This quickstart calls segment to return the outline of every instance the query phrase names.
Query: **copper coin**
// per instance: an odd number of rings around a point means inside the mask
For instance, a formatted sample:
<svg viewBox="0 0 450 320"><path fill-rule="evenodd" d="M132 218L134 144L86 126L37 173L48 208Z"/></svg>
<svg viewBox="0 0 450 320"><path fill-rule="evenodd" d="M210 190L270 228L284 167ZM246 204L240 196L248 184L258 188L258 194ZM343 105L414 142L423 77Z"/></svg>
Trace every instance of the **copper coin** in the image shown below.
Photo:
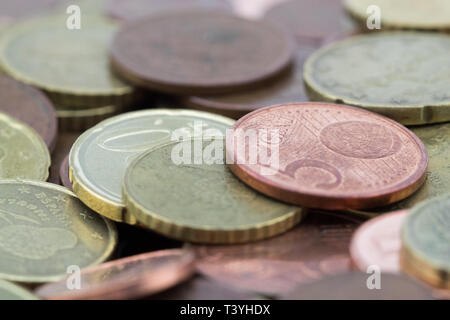
<svg viewBox="0 0 450 320"><path fill-rule="evenodd" d="M304 44L299 46L295 51L295 56L294 65L273 81L267 84L263 87L245 91L219 95L187 97L184 102L188 107L220 114L237 119L250 112L259 108L279 103L298 102L309 101L303 86L303 64L309 55L317 49L317 46L313 45Z"/></svg>
<svg viewBox="0 0 450 320"><path fill-rule="evenodd" d="M381 274L379 285L379 289L375 289L376 281L368 278L374 273L364 273L354 272L331 277L300 286L291 292L283 296L284 299L295 300L433 300L433 295L431 290L413 279L402 275L386 274Z"/></svg>
<svg viewBox="0 0 450 320"><path fill-rule="evenodd" d="M199 276L197 276L175 287L158 294L151 296L150 299L155 300L249 300L257 298L255 295L239 290L233 289L212 280Z"/></svg>
<svg viewBox="0 0 450 320"><path fill-rule="evenodd" d="M69 155L67 155L62 162L60 168L59 175L60 181L62 185L70 190L72 190L72 185L69 178L69 168L68 161Z"/></svg>
<svg viewBox="0 0 450 320"><path fill-rule="evenodd" d="M333 34L343 32L352 32L357 30L357 25L347 16L340 0L297 0L293 1L284 1L268 10L265 15L265 19L282 26L297 38L301 42L309 40L312 41L319 41Z"/></svg>
<svg viewBox="0 0 450 320"><path fill-rule="evenodd" d="M263 83L287 67L291 61L293 46L289 38L283 31L264 22L246 20L225 12L202 10L165 13L131 22L123 27L114 38L111 51L112 64L118 74L136 85L169 93L184 94L204 94L226 92L247 88Z"/></svg>
<svg viewBox="0 0 450 320"><path fill-rule="evenodd" d="M53 150L55 146L57 133L57 120L55 110L53 105L45 95L37 89L5 76L0 76L0 99L1 103L0 110L27 124L35 130L44 140L50 150Z"/></svg>
<svg viewBox="0 0 450 320"><path fill-rule="evenodd" d="M21 18L35 14L48 10L64 2L60 0L12 0L0 0L0 26L4 24L8 24L12 22L17 19Z"/></svg>
<svg viewBox="0 0 450 320"><path fill-rule="evenodd" d="M112 299L116 300L123 299L133 299L163 291L171 287L184 281L193 275L194 269L194 257L191 251L179 249L168 249L170 250L155 251L140 255L112 261L96 266L88 268L81 272L81 288L77 290L68 290L67 285L67 279L58 282L46 284L36 290L36 295L48 299L69 300L80 299L84 300L103 299L101 300Z"/></svg>
<svg viewBox="0 0 450 320"><path fill-rule="evenodd" d="M400 273L400 259L401 237L400 239L401 228L409 210L400 210L394 212L381 215L364 223L355 233L351 241L350 252L353 264L361 271L366 272L368 267L375 265L379 267L381 272L396 273Z"/></svg>
<svg viewBox="0 0 450 320"><path fill-rule="evenodd" d="M259 242L242 245L224 246L193 246L197 256L197 269L201 274L231 286L272 296L290 291L300 284L319 279L327 275L337 274L351 270L350 258L348 252L349 243L353 232L358 226L359 222L350 218L332 214L323 214L316 212L311 212L299 226L280 236Z"/></svg>
<svg viewBox="0 0 450 320"><path fill-rule="evenodd" d="M425 182L428 159L427 152L422 142L409 130L392 120L365 110L343 105L310 102L280 105L259 109L245 116L236 122L227 140L227 153L231 170L246 184L267 195L283 201L307 207L326 209L358 209L382 206L401 200L415 192ZM272 155L255 159L255 155L268 155L270 151ZM251 135L255 138L242 140L246 135Z"/></svg>
<svg viewBox="0 0 450 320"><path fill-rule="evenodd" d="M125 0L127 1L119 0L109 0L107 3L107 14L114 19L122 21L129 21L138 19L147 16L175 10L183 10L195 8L204 9L219 9L230 10L231 8L229 3L225 0Z"/></svg>

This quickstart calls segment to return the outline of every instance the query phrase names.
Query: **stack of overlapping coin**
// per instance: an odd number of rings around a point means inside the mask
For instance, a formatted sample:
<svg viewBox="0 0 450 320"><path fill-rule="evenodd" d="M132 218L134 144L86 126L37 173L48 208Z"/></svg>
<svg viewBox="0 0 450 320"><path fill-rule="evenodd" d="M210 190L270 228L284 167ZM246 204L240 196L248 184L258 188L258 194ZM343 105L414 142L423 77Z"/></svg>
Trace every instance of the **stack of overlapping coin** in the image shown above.
<svg viewBox="0 0 450 320"><path fill-rule="evenodd" d="M259 5L243 0L189 0L75 1L75 12L64 2L36 0L33 5L0 1L0 60L0 135L0 299L130 299L141 298L186 299L219 298L236 299L270 298L305 299L414 299L449 298L449 251L450 111L449 35L432 31L450 29L450 5L445 1L394 0L386 1L320 0L260 1ZM381 32L369 34L366 22L368 6L381 8ZM370 291L367 279L377 269L383 279L383 291ZM8 280L35 290L34 295Z"/></svg>

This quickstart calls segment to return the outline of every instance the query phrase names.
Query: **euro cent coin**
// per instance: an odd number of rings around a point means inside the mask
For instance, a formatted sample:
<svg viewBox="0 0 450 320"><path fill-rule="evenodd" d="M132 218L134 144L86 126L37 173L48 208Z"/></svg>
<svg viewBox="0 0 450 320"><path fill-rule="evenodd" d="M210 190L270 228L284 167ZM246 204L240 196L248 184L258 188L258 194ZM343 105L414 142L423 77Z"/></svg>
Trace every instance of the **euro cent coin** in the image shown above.
<svg viewBox="0 0 450 320"><path fill-rule="evenodd" d="M425 182L428 159L427 152L422 142L410 131L401 125L385 117L354 107L324 103L294 103L263 108L242 117L233 127L233 132L227 140L227 151L232 171L244 182L262 193L283 201L307 207L325 209L359 209L383 206L403 199L414 193ZM275 156L254 158L254 154L263 155L269 153ZM243 140L248 136L252 138Z"/></svg>
<svg viewBox="0 0 450 320"><path fill-rule="evenodd" d="M0 107L0 111L8 114L32 127L44 140L49 149L53 150L56 144L57 128L57 122L55 110L53 105L45 95L37 89L5 76L0 76L0 100L2 103Z"/></svg>
<svg viewBox="0 0 450 320"><path fill-rule="evenodd" d="M37 296L25 289L20 286L17 285L8 281L0 280L0 300L37 300L38 298Z"/></svg>
<svg viewBox="0 0 450 320"><path fill-rule="evenodd" d="M279 29L264 22L246 20L225 12L200 10L168 13L137 20L126 25L116 34L111 49L111 58L113 69L125 79L136 85L173 94L203 94L235 91L237 89L245 89L263 83L287 67L291 63L293 47L289 37Z"/></svg>
<svg viewBox="0 0 450 320"><path fill-rule="evenodd" d="M113 23L100 17L87 15L83 16L83 27L78 30L71 30L66 27L67 15L57 15L55 16L45 16L15 24L0 36L0 65L4 72L16 79L44 90L51 100L58 106L77 107L98 107L108 105L130 105L137 94L133 87L116 77L109 68L108 49L111 40L117 28Z"/></svg>
<svg viewBox="0 0 450 320"><path fill-rule="evenodd" d="M0 113L0 159L1 163L0 170L0 178L5 179L28 179L46 181L49 175L50 157L48 149L41 137L31 128L25 124L16 120L5 114Z"/></svg>
<svg viewBox="0 0 450 320"><path fill-rule="evenodd" d="M204 139L196 139L174 142L153 148L136 158L129 166L126 172L123 185L123 197L126 208L141 224L157 232L169 237L190 242L209 243L242 243L264 239L281 233L291 228L302 219L302 209L270 199L248 187L236 178L224 163L224 150L225 138L208 140ZM184 155L181 163L177 157L180 153Z"/></svg>
<svg viewBox="0 0 450 320"><path fill-rule="evenodd" d="M383 29L403 29L426 30L434 31L437 30L450 30L450 3L445 0L431 0L427 1L417 0L346 0L344 3L347 10L353 18L361 24L366 25L368 16L367 10L371 6L377 6L380 11L380 27Z"/></svg>
<svg viewBox="0 0 450 320"><path fill-rule="evenodd" d="M311 100L341 103L361 107L382 114L403 124L412 125L441 122L446 122L450 120L450 95L448 91L450 84L450 73L448 69L450 65L450 56L448 52L450 48L450 36L445 34L408 32L384 32L374 34L351 37L320 49L308 58L304 67L304 79L308 94Z"/></svg>
<svg viewBox="0 0 450 320"><path fill-rule="evenodd" d="M413 208L405 221L402 231L402 239L401 266L404 271L423 280L433 286L445 289L450 289L450 242L448 239L450 232L450 194L428 200Z"/></svg>
<svg viewBox="0 0 450 320"><path fill-rule="evenodd" d="M81 135L72 147L69 158L69 175L75 194L89 207L95 211L115 221L133 224L137 221L124 210L121 189L125 170L136 156L152 147L170 142L174 131L194 137L208 135L210 131L219 130L224 136L235 120L205 112L173 109L152 109L122 114L103 121Z"/></svg>
<svg viewBox="0 0 450 320"><path fill-rule="evenodd" d="M400 273L400 267L401 229L408 213L408 209L394 212L381 215L366 222L356 231L352 239L350 250L352 261L356 268L363 272L367 272L368 267L375 265L379 267L382 273Z"/></svg>
<svg viewBox="0 0 450 320"><path fill-rule="evenodd" d="M0 184L1 195L0 200L0 220L2 221L0 231L0 278L13 281L31 283L39 283L59 280L65 276L69 267L75 267L82 268L103 262L110 256L114 249L117 238L116 230L113 224L90 210L77 199L74 194L62 187L47 183L28 180L2 180Z"/></svg>

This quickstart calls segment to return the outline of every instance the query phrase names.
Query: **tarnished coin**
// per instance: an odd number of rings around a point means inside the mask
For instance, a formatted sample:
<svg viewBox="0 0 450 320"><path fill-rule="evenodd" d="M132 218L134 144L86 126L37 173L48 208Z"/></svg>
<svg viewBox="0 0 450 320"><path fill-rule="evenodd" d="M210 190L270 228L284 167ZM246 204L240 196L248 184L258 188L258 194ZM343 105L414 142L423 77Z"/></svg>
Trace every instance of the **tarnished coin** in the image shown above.
<svg viewBox="0 0 450 320"><path fill-rule="evenodd" d="M367 11L370 6L377 6L380 11L380 21L382 29L390 29L388 28L401 29L440 30L450 30L450 2L446 0L380 0L345 0L345 7L350 14L360 23L365 25L369 16Z"/></svg>
<svg viewBox="0 0 450 320"><path fill-rule="evenodd" d="M134 299L161 292L184 281L193 275L194 271L194 257L191 251L178 249L168 249L170 250L155 251L109 262L83 270L80 275L81 281L81 288L78 290L67 290L67 279L57 282L44 285L36 290L36 294L41 297L48 299L67 300L111 300Z"/></svg>
<svg viewBox="0 0 450 320"><path fill-rule="evenodd" d="M56 146L54 151L52 152L51 157L50 175L47 181L56 184L60 184L60 172L61 164L64 160L64 159L68 154L74 142L75 142L79 135L78 133L59 133L58 136Z"/></svg>
<svg viewBox="0 0 450 320"><path fill-rule="evenodd" d="M46 145L42 139L34 130L23 123L16 120L5 114L0 113L0 159L1 163L0 170L0 179L14 179L16 178L46 181L49 175L50 159L50 155Z"/></svg>
<svg viewBox="0 0 450 320"><path fill-rule="evenodd" d="M143 225L157 232L172 238L191 242L210 243L241 243L259 240L279 234L291 228L302 219L303 214L300 208L275 201L258 193L238 180L225 165L224 147L225 138L208 140L204 138L174 142L153 148L139 156L128 166L123 183L123 199L128 212L132 215Z"/></svg>
<svg viewBox="0 0 450 320"><path fill-rule="evenodd" d="M348 106L323 103L294 103L259 109L241 118L233 127L234 131L227 141L227 151L232 171L243 181L260 192L283 201L308 207L326 209L349 209L370 208L386 205L404 199L416 191L425 182L428 159L426 150L421 141L410 131L401 125L385 117L360 109ZM269 154L277 155L268 159L261 157L254 159L254 154ZM251 135L255 138L243 140L246 135ZM272 173L264 175L264 170Z"/></svg>
<svg viewBox="0 0 450 320"><path fill-rule="evenodd" d="M381 274L379 281L375 280L370 281L371 274L355 272L339 275L300 286L291 292L283 296L283 299L294 300L433 300L433 296L432 291L415 280L405 276L390 274Z"/></svg>
<svg viewBox="0 0 450 320"><path fill-rule="evenodd" d="M400 235L403 224L408 213L408 210L395 211L397 212L388 213L372 219L363 224L355 233L352 239L350 250L352 261L355 267L366 273L369 267L374 265L380 268L381 273L398 273L400 270L399 254L401 246L401 239Z"/></svg>
<svg viewBox="0 0 450 320"><path fill-rule="evenodd" d="M450 194L432 199L420 204L412 209L406 219L402 231L401 269L423 280L431 285L442 288L450 289L450 243L449 239L450 231Z"/></svg>
<svg viewBox="0 0 450 320"><path fill-rule="evenodd" d="M59 173L60 175L60 181L62 185L70 190L72 190L72 185L69 178L69 155L67 155L61 164Z"/></svg>
<svg viewBox="0 0 450 320"><path fill-rule="evenodd" d="M267 11L264 17L271 22L283 26L289 32L295 36L300 43L304 43L310 41L317 43L333 34L344 32L351 32L357 29L356 25L345 13L340 0L296 0L294 1L283 1Z"/></svg>
<svg viewBox="0 0 450 320"><path fill-rule="evenodd" d="M107 220L89 210L69 191L65 188L52 184L41 182L10 180L1 180L0 185L0 220L2 221L0 229L0 278L15 281L36 283L54 281L64 277L69 266L77 266L82 268L103 262L109 257L115 247L117 235L114 225Z"/></svg>
<svg viewBox="0 0 450 320"><path fill-rule="evenodd" d="M7 281L1 280L0 281L0 300L37 300L38 298L33 294L27 290L17 285Z"/></svg>
<svg viewBox="0 0 450 320"><path fill-rule="evenodd" d="M308 101L308 97L304 91L303 82L303 64L306 59L317 47L313 45L304 44L298 47L295 51L295 64L272 82L266 84L264 87L245 91L226 94L206 96L189 97L184 100L185 104L191 108L203 110L217 113L237 119L254 110L263 107L280 103L299 102Z"/></svg>
<svg viewBox="0 0 450 320"><path fill-rule="evenodd" d="M319 50L308 58L304 66L304 79L309 97L313 100L335 102L361 107L387 116L403 124L420 124L450 121L450 95L448 91L450 84L450 73L448 69L450 65L450 36L445 34L406 32L384 32L375 34L351 37L346 40L340 41Z"/></svg>
<svg viewBox="0 0 450 320"><path fill-rule="evenodd" d="M123 109L116 106L105 106L103 107L99 107L84 109L80 109L57 107L56 113L58 118L59 128L60 132L83 132L88 129L92 127L101 121L111 117L119 113Z"/></svg>
<svg viewBox="0 0 450 320"><path fill-rule="evenodd" d="M95 211L113 220L133 224L137 221L125 211L122 200L121 189L124 174L127 167L136 156L149 148L169 142L175 131L196 137L206 135L213 130L218 130L225 135L225 131L235 122L231 119L204 112L175 109L154 109L127 113L105 120L84 133L75 143L70 153L69 162L70 169L69 174L74 191L83 202Z"/></svg>
<svg viewBox="0 0 450 320"><path fill-rule="evenodd" d="M125 1L121 0L109 0L107 4L107 14L111 17L123 21L130 21L152 15L159 14L170 11L183 10L196 8L201 9L223 9L227 10L231 9L227 0L129 0Z"/></svg>
<svg viewBox="0 0 450 320"><path fill-rule="evenodd" d="M324 277L350 271L351 266L348 248L352 234L359 224L356 220L335 214L324 214L311 211L301 224L292 230L280 236L250 244L229 246L197 245L193 247L197 257L197 269L202 274L227 285L254 292L275 296L291 291L298 285L320 279Z"/></svg>
<svg viewBox="0 0 450 320"><path fill-rule="evenodd" d="M15 1L7 0L0 0L0 26L7 25L19 19L47 11L53 8L62 2L61 0L13 0Z"/></svg>
<svg viewBox="0 0 450 320"><path fill-rule="evenodd" d="M55 105L73 107L96 107L110 105L127 105L131 103L136 93L132 87L114 76L109 67L108 48L112 37L116 30L116 26L110 22L98 16L83 15L82 28L78 30L71 30L66 27L66 15L46 16L16 24L3 33L0 39L0 65L4 72L21 81L37 87L45 91Z"/></svg>
<svg viewBox="0 0 450 320"><path fill-rule="evenodd" d="M202 10L167 13L142 19L126 25L118 32L113 41L111 52L112 65L119 74L136 85L169 93L186 94L205 94L235 91L237 89L244 89L261 84L287 67L291 61L293 47L289 37L276 27L263 22L246 20L225 12Z"/></svg>
<svg viewBox="0 0 450 320"><path fill-rule="evenodd" d="M0 102L1 100L0 110L25 123L34 129L44 140L50 151L55 147L57 131L57 125L56 114L53 105L43 93L32 87L14 80L8 77L0 76Z"/></svg>

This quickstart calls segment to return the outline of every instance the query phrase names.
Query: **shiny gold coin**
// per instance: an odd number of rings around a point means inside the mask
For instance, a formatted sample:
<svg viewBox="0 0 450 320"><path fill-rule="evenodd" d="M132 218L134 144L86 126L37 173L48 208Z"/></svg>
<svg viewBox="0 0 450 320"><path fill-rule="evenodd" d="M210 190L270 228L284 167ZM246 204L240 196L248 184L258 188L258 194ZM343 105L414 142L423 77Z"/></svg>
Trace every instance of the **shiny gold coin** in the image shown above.
<svg viewBox="0 0 450 320"><path fill-rule="evenodd" d="M218 131L224 135L226 130L235 122L231 119L205 112L187 110L167 109L153 109L122 114L103 121L81 135L72 147L69 158L69 175L74 191L85 204L95 211L115 221L124 222L135 225L136 219L124 210L121 192L121 186L126 168L136 156L150 148L171 141L172 135L176 133L197 137L209 134Z"/></svg>
<svg viewBox="0 0 450 320"><path fill-rule="evenodd" d="M81 30L71 30L66 27L66 15L48 16L16 24L1 35L0 42L0 64L5 73L21 81L35 86L45 91L56 105L72 107L96 107L108 105L128 105L132 102L136 93L134 88L123 82L112 74L109 67L108 53L107 53L110 41L116 30L116 26L110 22L98 16L83 15Z"/></svg>
<svg viewBox="0 0 450 320"><path fill-rule="evenodd" d="M27 290L17 285L7 281L1 280L0 281L0 300L38 300L38 297L37 297Z"/></svg>
<svg viewBox="0 0 450 320"><path fill-rule="evenodd" d="M90 128L95 125L101 121L111 117L119 113L121 109L120 107L112 106L103 106L105 107L100 107L85 109L77 109L61 108L57 108L56 112L58 119L58 127L61 132L82 132Z"/></svg>
<svg viewBox="0 0 450 320"><path fill-rule="evenodd" d="M450 36L443 34L408 32L385 32L353 37L333 44L319 50L307 59L304 68L304 80L308 95L312 100L334 102L361 107L384 115L404 124L420 124L450 121L450 73L448 67L450 63Z"/></svg>
<svg viewBox="0 0 450 320"><path fill-rule="evenodd" d="M402 242L401 265L402 269L423 280L434 286L447 289L450 289L450 243L449 239L450 229L450 193L424 202L413 208L407 217L403 226L402 233Z"/></svg>
<svg viewBox="0 0 450 320"><path fill-rule="evenodd" d="M207 243L241 243L264 239L281 233L291 228L302 219L303 214L300 208L270 199L248 187L233 175L225 163L224 147L225 139L193 139L180 142L174 142L153 148L136 158L129 166L125 175L123 187L123 196L126 208L142 225L171 238L192 242Z"/></svg>
<svg viewBox="0 0 450 320"><path fill-rule="evenodd" d="M374 5L380 7L381 28L386 29L390 28L401 29L440 30L446 30L450 29L450 1L446 0L345 0L345 7L352 17L365 26L367 20L370 15L367 12L368 7Z"/></svg>
<svg viewBox="0 0 450 320"><path fill-rule="evenodd" d="M39 180L43 181L47 180L49 173L50 161L50 155L46 145L42 139L32 128L0 112L0 179L8 179L15 178Z"/></svg>
<svg viewBox="0 0 450 320"><path fill-rule="evenodd" d="M0 184L0 278L13 281L39 283L59 280L65 276L69 267L83 268L89 266L98 264L106 260L113 252L117 239L117 233L115 227L112 223L91 211L78 200L73 193L62 187L48 183L23 180L2 180Z"/></svg>

